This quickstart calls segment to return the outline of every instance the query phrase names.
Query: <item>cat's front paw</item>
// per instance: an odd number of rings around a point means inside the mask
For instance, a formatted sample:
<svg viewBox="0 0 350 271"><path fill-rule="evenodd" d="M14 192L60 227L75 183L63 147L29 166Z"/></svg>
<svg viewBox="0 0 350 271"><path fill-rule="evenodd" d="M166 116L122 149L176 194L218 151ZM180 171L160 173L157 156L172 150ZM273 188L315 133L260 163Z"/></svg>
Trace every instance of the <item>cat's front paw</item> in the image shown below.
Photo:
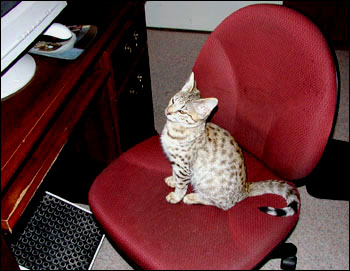
<svg viewBox="0 0 350 271"><path fill-rule="evenodd" d="M169 193L166 197L166 200L170 203L175 204L181 201L182 199L182 197L181 197L177 194L174 192Z"/></svg>
<svg viewBox="0 0 350 271"><path fill-rule="evenodd" d="M176 183L173 177L174 176L170 176L164 179L164 180L167 185L172 188L175 188L175 183Z"/></svg>

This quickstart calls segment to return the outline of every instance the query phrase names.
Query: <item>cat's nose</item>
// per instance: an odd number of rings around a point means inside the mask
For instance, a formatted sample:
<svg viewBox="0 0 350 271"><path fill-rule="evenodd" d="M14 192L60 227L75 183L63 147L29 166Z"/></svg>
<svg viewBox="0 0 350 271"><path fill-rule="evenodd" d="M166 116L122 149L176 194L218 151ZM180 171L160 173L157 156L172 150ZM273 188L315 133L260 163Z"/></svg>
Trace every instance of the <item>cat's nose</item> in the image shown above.
<svg viewBox="0 0 350 271"><path fill-rule="evenodd" d="M172 108L171 106L167 108L166 111L166 115L169 115L173 113L174 111L173 106Z"/></svg>

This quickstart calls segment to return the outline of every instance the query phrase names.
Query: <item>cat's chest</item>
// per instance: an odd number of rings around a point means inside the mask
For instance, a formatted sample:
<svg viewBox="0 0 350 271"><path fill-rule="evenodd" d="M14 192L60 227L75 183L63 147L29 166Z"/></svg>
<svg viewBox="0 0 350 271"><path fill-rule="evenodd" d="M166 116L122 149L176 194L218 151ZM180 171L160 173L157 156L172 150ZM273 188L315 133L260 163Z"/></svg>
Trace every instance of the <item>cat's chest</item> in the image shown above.
<svg viewBox="0 0 350 271"><path fill-rule="evenodd" d="M164 129L161 138L161 142L164 150L167 154L171 154L174 155L187 150L188 148L189 147L184 147L179 140L180 137L174 133L170 133L172 132L167 129Z"/></svg>
<svg viewBox="0 0 350 271"><path fill-rule="evenodd" d="M195 150L196 144L191 139L191 135L185 132L183 132L177 129L172 129L168 127L165 127L162 132L161 139L162 146L170 161L173 162L177 160L189 162L188 160L192 157Z"/></svg>

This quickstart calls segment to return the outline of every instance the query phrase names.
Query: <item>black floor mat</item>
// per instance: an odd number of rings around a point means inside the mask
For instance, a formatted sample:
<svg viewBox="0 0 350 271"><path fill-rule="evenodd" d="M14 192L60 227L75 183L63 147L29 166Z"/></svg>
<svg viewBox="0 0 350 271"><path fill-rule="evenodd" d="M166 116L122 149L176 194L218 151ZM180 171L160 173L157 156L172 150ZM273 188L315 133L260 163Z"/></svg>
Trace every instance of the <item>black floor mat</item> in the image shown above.
<svg viewBox="0 0 350 271"><path fill-rule="evenodd" d="M26 224L22 228L21 232L14 233L9 244L11 250L21 268L25 268L33 270L85 270L90 269L104 237L103 232L96 223L91 213L50 193L46 192L43 197L38 206L34 208L34 212Z"/></svg>

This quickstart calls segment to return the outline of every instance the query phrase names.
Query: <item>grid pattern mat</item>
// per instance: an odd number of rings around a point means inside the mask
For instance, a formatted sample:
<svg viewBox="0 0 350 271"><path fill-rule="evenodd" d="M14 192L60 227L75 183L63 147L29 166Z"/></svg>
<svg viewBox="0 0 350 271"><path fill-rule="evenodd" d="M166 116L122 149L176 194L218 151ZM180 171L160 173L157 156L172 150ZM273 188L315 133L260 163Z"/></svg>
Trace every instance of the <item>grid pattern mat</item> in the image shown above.
<svg viewBox="0 0 350 271"><path fill-rule="evenodd" d="M95 222L91 213L76 206L50 193L46 192L33 214L21 232L14 235L9 245L18 263L22 269L43 270L85 270L90 269L104 237L102 231Z"/></svg>

